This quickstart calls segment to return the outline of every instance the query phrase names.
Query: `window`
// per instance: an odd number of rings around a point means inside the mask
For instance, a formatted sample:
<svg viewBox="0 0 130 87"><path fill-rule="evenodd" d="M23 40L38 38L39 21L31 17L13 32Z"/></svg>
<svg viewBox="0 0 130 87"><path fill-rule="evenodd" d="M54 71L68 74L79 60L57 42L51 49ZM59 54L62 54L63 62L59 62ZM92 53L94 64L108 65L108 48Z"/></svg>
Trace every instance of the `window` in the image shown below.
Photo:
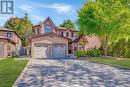
<svg viewBox="0 0 130 87"><path fill-rule="evenodd" d="M52 32L52 28L49 26L45 26L45 33Z"/></svg>
<svg viewBox="0 0 130 87"><path fill-rule="evenodd" d="M37 34L40 34L40 29L37 29Z"/></svg>
<svg viewBox="0 0 130 87"><path fill-rule="evenodd" d="M35 34L40 34L40 29L36 28L35 30Z"/></svg>
<svg viewBox="0 0 130 87"><path fill-rule="evenodd" d="M61 32L61 36L63 36L63 32Z"/></svg>
<svg viewBox="0 0 130 87"><path fill-rule="evenodd" d="M72 39L74 36L74 34L72 32L71 35Z"/></svg>
<svg viewBox="0 0 130 87"><path fill-rule="evenodd" d="M7 33L7 38L10 39L12 38L12 33Z"/></svg>
<svg viewBox="0 0 130 87"><path fill-rule="evenodd" d="M67 31L66 34L67 38L69 36Z"/></svg>

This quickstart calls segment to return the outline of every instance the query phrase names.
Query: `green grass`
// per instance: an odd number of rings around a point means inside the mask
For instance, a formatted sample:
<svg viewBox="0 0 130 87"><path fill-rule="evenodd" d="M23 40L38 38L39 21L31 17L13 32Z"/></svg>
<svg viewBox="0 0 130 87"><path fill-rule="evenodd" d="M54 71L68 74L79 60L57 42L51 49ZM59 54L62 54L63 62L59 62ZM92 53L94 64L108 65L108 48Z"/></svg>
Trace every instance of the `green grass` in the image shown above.
<svg viewBox="0 0 130 87"><path fill-rule="evenodd" d="M14 58L8 58L0 60L0 87L12 87L13 84L16 80L20 74L22 70L23 70L26 65L28 61L29 60L20 59L18 60Z"/></svg>
<svg viewBox="0 0 130 87"><path fill-rule="evenodd" d="M105 58L97 57L99 58L94 58L86 59L89 61L98 63L107 64L113 66L125 68L129 68L130 70L130 58Z"/></svg>

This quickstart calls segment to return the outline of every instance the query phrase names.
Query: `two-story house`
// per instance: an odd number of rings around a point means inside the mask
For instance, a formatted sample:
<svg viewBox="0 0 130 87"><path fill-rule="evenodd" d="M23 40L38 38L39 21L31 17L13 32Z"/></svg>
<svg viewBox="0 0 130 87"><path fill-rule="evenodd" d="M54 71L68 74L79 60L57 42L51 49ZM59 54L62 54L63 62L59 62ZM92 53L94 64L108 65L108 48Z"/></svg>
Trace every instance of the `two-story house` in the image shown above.
<svg viewBox="0 0 130 87"><path fill-rule="evenodd" d="M34 34L30 37L31 53L32 58L59 58L68 57L68 54L72 54L76 51L81 50L83 50L81 46L80 47L80 43L82 40L83 36L78 36L76 33L77 31L73 29L59 27L55 26L55 25L52 20L51 20L49 16L46 20L44 20L41 24L34 26L33 25L33 30ZM87 42L86 43L85 49L87 50L88 49L97 47L98 49L100 46L100 42L97 37L93 37L95 36L91 37L86 37Z"/></svg>
<svg viewBox="0 0 130 87"><path fill-rule="evenodd" d="M17 51L17 53L20 49L21 45L21 39L19 35L15 32L12 30L5 28L0 27L0 58L10 57L14 54L13 53Z"/></svg>

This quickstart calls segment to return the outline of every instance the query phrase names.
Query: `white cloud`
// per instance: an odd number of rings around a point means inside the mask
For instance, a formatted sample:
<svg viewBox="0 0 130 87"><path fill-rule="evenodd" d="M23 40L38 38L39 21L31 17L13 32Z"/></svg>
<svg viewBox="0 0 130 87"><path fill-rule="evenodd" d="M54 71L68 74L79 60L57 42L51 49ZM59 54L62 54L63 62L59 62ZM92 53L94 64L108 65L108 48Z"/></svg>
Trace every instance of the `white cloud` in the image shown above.
<svg viewBox="0 0 130 87"><path fill-rule="evenodd" d="M72 11L73 9L74 8L70 5L62 3L57 3L45 5L45 4L38 3L34 3L34 6L44 8L48 8L56 10L58 13L68 13Z"/></svg>
<svg viewBox="0 0 130 87"><path fill-rule="evenodd" d="M55 9L57 12L62 13L66 13L71 12L72 8L72 6L71 5L61 4L56 3L54 4L53 4L47 7Z"/></svg>
<svg viewBox="0 0 130 87"><path fill-rule="evenodd" d="M25 5L21 5L19 8L24 11L29 12L31 12L34 8L30 5L23 4Z"/></svg>

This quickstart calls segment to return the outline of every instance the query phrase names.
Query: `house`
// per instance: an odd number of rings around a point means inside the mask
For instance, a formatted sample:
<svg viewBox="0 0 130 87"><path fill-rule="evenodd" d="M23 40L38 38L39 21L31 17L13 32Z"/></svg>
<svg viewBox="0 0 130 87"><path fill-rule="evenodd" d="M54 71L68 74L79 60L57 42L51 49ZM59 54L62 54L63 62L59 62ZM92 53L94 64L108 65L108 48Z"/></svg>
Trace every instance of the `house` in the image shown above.
<svg viewBox="0 0 130 87"><path fill-rule="evenodd" d="M20 49L21 45L21 39L19 35L15 32L12 30L5 28L0 27L0 58L4 58L13 56L16 51L17 53Z"/></svg>
<svg viewBox="0 0 130 87"><path fill-rule="evenodd" d="M68 28L58 27L57 27L51 19L49 16L48 18L41 23L41 24L33 26L33 33L34 33L30 38L31 52L31 56L34 58L57 58L68 57L69 54L72 54L76 52L74 51L83 50L81 46L80 47L80 43L82 40L83 36L78 36L76 32L78 31L76 30ZM87 35L85 39L88 41L85 44L85 50L92 48L99 48L100 46L100 42L97 37L93 36L94 37L89 37Z"/></svg>

